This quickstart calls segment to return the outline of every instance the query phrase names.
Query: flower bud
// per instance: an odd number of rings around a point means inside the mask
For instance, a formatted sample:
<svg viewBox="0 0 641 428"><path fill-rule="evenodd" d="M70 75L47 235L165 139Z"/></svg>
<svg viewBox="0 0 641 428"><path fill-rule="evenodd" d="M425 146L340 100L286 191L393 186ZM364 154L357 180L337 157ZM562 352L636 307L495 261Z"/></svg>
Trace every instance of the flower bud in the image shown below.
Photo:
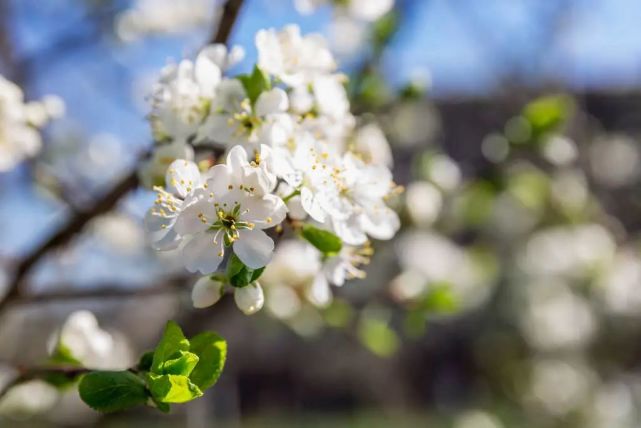
<svg viewBox="0 0 641 428"><path fill-rule="evenodd" d="M192 292L192 300L194 308L205 308L213 305L220 299L223 291L223 283L213 280L208 276L206 276L201 278L194 284Z"/></svg>
<svg viewBox="0 0 641 428"><path fill-rule="evenodd" d="M264 296L262 288L257 282L255 282L244 287L235 289L234 298L237 305L240 310L247 315L251 315L262 309L264 302Z"/></svg>

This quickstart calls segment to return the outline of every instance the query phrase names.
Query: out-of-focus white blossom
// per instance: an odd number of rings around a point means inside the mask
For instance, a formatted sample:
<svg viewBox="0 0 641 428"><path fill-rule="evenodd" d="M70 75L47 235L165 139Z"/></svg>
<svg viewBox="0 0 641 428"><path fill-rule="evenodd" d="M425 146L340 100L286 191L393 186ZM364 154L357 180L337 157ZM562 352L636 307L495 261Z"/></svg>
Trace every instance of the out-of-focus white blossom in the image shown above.
<svg viewBox="0 0 641 428"><path fill-rule="evenodd" d="M442 154L435 154L430 160L426 171L425 172L428 179L445 191L452 191L459 186L462 180L462 174L460 169L456 163L449 156Z"/></svg>
<svg viewBox="0 0 641 428"><path fill-rule="evenodd" d="M394 5L394 0L349 0L344 2L336 2L339 6L339 12L349 15L350 17L368 22L374 22L390 11ZM303 14L307 14L311 13L321 6L332 3L329 0L293 0L298 11Z"/></svg>
<svg viewBox="0 0 641 428"><path fill-rule="evenodd" d="M629 137L622 135L613 135L596 139L591 145L589 151L589 158L592 172L597 181L602 185L613 188L624 186L629 184L638 179L641 175L641 155L638 147L638 143Z"/></svg>
<svg viewBox="0 0 641 428"><path fill-rule="evenodd" d="M1 76L0 77L0 172L9 170L26 158L36 155L41 150L42 142L38 128L43 126L52 119L64 115L64 103L56 96L45 96L42 101L25 103L22 90L18 86Z"/></svg>
<svg viewBox="0 0 641 428"><path fill-rule="evenodd" d="M132 41L147 35L160 34L177 34L187 32L197 27L209 27L219 13L219 0L183 0L179 1L169 0L136 0L132 7L122 12L116 17L115 30L118 36L125 41Z"/></svg>
<svg viewBox="0 0 641 428"><path fill-rule="evenodd" d="M589 396L594 380L594 374L585 364L579 360L570 359L566 360L548 359L541 359L534 362L532 369L528 401L541 408L553 416L562 416L581 406Z"/></svg>
<svg viewBox="0 0 641 428"><path fill-rule="evenodd" d="M519 258L521 268L530 276L560 276L572 278L582 278L594 274L609 264L613 258L616 248L614 238L609 231L599 224L586 224L577 226L555 227L542 230L531 236Z"/></svg>
<svg viewBox="0 0 641 428"><path fill-rule="evenodd" d="M578 155L578 149L574 141L566 137L558 135L555 135L545 141L543 148L543 154L544 158L554 165L561 166L568 165L577 159Z"/></svg>
<svg viewBox="0 0 641 428"><path fill-rule="evenodd" d="M113 213L97 217L91 224L94 235L100 242L108 244L117 250L129 254L135 253L141 251L144 245L144 231L140 224L130 217L124 214Z"/></svg>
<svg viewBox="0 0 641 428"><path fill-rule="evenodd" d="M394 107L389 117L391 130L394 142L403 147L415 147L428 142L437 134L440 128L440 121L437 111L430 105L422 101L408 101Z"/></svg>
<svg viewBox="0 0 641 428"><path fill-rule="evenodd" d="M374 123L370 123L358 129L355 136L353 149L356 153L361 155L367 162L392 167L393 163L393 158L391 149L388 141L380 127Z"/></svg>
<svg viewBox="0 0 641 428"><path fill-rule="evenodd" d="M475 410L471 411L467 411L456 419L454 426L454 428L503 428L504 426L496 417L486 412L479 410Z"/></svg>
<svg viewBox="0 0 641 428"><path fill-rule="evenodd" d="M527 340L535 347L542 350L574 349L587 345L594 334L596 329L596 319L587 300L572 292L568 286L561 282L556 282L551 279L525 284L525 307L521 315L521 323Z"/></svg>
<svg viewBox="0 0 641 428"><path fill-rule="evenodd" d="M597 286L597 293L603 302L607 311L618 315L641 316L641 293L639 293L641 285L641 257L636 252L629 249L625 249L618 252L599 280Z"/></svg>
<svg viewBox="0 0 641 428"><path fill-rule="evenodd" d="M64 347L75 359L81 362L83 366L98 369L108 369L125 368L130 362L131 358L129 350L125 343L100 327L94 314L86 310L80 310L70 314L60 329L51 336L49 342L49 349L52 354L60 346Z"/></svg>
<svg viewBox="0 0 641 428"><path fill-rule="evenodd" d="M417 226L426 227L432 224L438 217L441 211L443 204L443 198L441 193L435 186L428 182L422 181L416 181L408 185L405 193L407 210L412 220Z"/></svg>
<svg viewBox="0 0 641 428"><path fill-rule="evenodd" d="M45 413L54 407L59 398L59 393L55 387L42 380L31 380L19 384L10 389L0 402L0 415L18 419L22 419Z"/></svg>
<svg viewBox="0 0 641 428"><path fill-rule="evenodd" d="M166 172L170 164L177 159L181 159L190 161L194 161L194 151L193 147L181 141L176 141L171 143L160 146L153 151L151 159L144 161L139 170L139 177L144 187L151 188L158 186L163 186Z"/></svg>

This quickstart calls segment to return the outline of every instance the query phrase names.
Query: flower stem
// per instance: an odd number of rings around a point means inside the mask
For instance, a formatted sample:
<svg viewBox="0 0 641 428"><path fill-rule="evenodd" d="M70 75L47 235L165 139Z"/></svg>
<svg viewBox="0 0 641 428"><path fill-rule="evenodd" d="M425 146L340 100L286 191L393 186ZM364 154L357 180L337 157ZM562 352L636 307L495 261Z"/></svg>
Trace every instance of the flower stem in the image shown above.
<svg viewBox="0 0 641 428"><path fill-rule="evenodd" d="M283 201L286 203L290 201L293 197L300 195L300 190L296 189L291 193L283 198Z"/></svg>

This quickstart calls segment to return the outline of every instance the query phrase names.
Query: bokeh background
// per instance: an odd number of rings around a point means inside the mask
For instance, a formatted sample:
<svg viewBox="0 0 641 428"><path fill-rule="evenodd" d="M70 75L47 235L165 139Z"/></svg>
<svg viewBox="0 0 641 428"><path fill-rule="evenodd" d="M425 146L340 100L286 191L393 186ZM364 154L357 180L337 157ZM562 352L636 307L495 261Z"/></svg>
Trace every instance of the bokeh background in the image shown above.
<svg viewBox="0 0 641 428"><path fill-rule="evenodd" d="M403 217L403 229L393 242L377 242L367 279L346 284L326 310L304 306L294 315L283 316L283 308L269 307L251 318L240 314L229 297L206 311L191 308L188 278L177 261L154 253L147 244L141 220L154 195L142 189L127 195L112 213L96 218L66 246L44 257L27 280L29 293L0 313L0 360L5 368L34 365L47 358L47 340L73 310L90 309L118 344L113 364L126 366L156 342L166 319L177 319L189 334L211 328L228 339L230 357L220 383L205 396L167 416L146 409L103 418L85 407L72 390L61 395L41 385L8 403L0 401L0 426L199 427L344 427L565 428L635 428L641 425L641 145L641 6L637 0L397 0L393 12L374 23L357 22L326 5L310 15L299 14L292 0L246 0L230 39L246 49L246 59L232 71L250 70L255 59L254 35L258 29L296 23L305 31L326 34L350 82L353 109L375 118L392 146L395 178L406 190L394 203ZM66 102L66 115L46 128L43 154L0 176L0 288L6 288L16 265L30 250L56 231L70 214L92 204L129 170L152 141L146 116L149 89L167 60L193 56L215 31L220 4L213 0L153 1L95 0L1 0L0 5L0 73L22 86L28 100L55 93Z"/></svg>

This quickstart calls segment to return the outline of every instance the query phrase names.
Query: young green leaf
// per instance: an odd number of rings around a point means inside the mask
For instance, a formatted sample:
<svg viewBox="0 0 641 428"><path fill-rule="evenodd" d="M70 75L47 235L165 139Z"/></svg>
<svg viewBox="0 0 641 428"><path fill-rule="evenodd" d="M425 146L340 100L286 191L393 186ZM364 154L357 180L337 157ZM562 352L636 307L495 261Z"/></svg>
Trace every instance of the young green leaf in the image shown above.
<svg viewBox="0 0 641 428"><path fill-rule="evenodd" d="M189 341L187 340L179 326L173 321L168 321L164 332L160 342L154 352L151 368L152 373L162 374L163 364L170 359L176 358L181 351L189 351Z"/></svg>
<svg viewBox="0 0 641 428"><path fill-rule="evenodd" d="M312 225L305 224L302 229L301 233L304 239L305 239L320 251L326 254L337 253L342 249L342 242L338 236L326 230L320 229Z"/></svg>
<svg viewBox="0 0 641 428"><path fill-rule="evenodd" d="M49 363L56 365L82 366L82 363L78 359L74 357L70 349L66 346L63 343L59 342L56 347L49 359Z"/></svg>
<svg viewBox="0 0 641 428"><path fill-rule="evenodd" d="M173 374L178 375L189 376L199 361L199 357L195 354L190 352L180 351L178 357L165 361L162 365L162 372L165 374Z"/></svg>
<svg viewBox="0 0 641 428"><path fill-rule="evenodd" d="M270 90L272 85L268 75L261 70L258 66L255 66L251 74L249 75L241 75L237 77L241 82L252 104L254 104L262 92Z"/></svg>
<svg viewBox="0 0 641 428"><path fill-rule="evenodd" d="M79 393L82 400L90 407L101 412L112 412L125 410L136 406L145 404L148 398L147 390L144 383L139 377L128 371L112 372L91 372L82 377L79 386Z"/></svg>
<svg viewBox="0 0 641 428"><path fill-rule="evenodd" d="M187 376L179 375L157 375L151 373L147 375L147 383L150 391L155 400L162 403L182 403L190 401L203 395L202 391L194 384L190 380Z"/></svg>
<svg viewBox="0 0 641 428"><path fill-rule="evenodd" d="M153 361L154 351L146 351L141 357L137 366L137 369L141 371L150 371Z"/></svg>
<svg viewBox="0 0 641 428"><path fill-rule="evenodd" d="M227 268L227 276L231 285L235 287L244 287L257 280L262 274L265 268L264 267L257 269L252 269L243 264L235 254L233 254L229 260Z"/></svg>
<svg viewBox="0 0 641 428"><path fill-rule="evenodd" d="M192 372L190 376L191 381L203 391L215 384L219 377L223 369L226 360L227 350L227 344L225 340L216 334L211 332L204 332L193 337L190 341L191 344L190 351L199 356L198 363Z"/></svg>

